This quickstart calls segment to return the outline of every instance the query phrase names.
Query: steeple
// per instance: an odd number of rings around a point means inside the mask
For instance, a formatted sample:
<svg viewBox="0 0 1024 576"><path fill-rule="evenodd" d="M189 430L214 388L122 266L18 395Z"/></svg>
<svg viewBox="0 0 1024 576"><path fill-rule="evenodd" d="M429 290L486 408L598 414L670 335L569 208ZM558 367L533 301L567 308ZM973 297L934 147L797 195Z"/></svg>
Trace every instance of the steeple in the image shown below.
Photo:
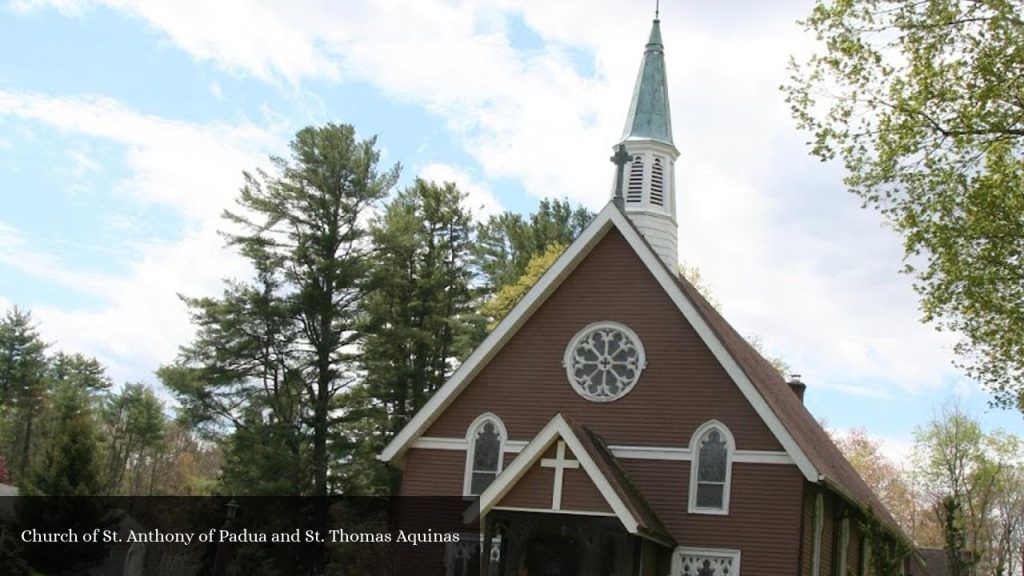
<svg viewBox="0 0 1024 576"><path fill-rule="evenodd" d="M678 266L674 165L679 153L673 142L664 54L660 28L660 20L656 17L653 22L649 38L644 51L622 138L615 148L624 147L630 159L624 168L624 185L622 204L623 209L665 263L673 270Z"/></svg>
<svg viewBox="0 0 1024 576"><path fill-rule="evenodd" d="M645 138L661 141L671 145L673 143L664 58L664 47L661 39L660 20L654 19L637 79L622 139L637 138Z"/></svg>

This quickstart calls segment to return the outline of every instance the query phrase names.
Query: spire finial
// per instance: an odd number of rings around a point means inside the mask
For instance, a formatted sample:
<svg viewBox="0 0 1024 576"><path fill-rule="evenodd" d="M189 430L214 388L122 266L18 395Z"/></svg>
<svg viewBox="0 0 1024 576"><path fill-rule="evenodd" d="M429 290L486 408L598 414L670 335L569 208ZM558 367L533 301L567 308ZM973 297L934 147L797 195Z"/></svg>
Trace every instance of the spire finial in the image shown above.
<svg viewBox="0 0 1024 576"><path fill-rule="evenodd" d="M660 6L660 0L656 0L655 20L659 20Z"/></svg>

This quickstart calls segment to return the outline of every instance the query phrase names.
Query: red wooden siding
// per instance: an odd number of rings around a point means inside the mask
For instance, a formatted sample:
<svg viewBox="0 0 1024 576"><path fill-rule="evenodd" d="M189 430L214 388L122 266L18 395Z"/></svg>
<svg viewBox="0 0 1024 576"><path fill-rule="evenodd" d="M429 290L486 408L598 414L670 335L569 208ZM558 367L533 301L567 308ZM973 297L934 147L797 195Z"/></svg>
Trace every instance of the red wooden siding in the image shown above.
<svg viewBox="0 0 1024 576"><path fill-rule="evenodd" d="M400 496L462 496L466 456L464 451L448 450L411 449L407 452L400 491Z"/></svg>
<svg viewBox="0 0 1024 576"><path fill-rule="evenodd" d="M552 490L554 478L554 471L550 468L543 468L535 465L532 469L527 472L502 500L498 504L497 506L546 510L551 509L552 501Z"/></svg>
<svg viewBox="0 0 1024 576"><path fill-rule="evenodd" d="M687 448L694 430L712 418L727 425L740 450L783 451L781 446L702 341L616 230L611 231L560 287L424 433L428 437L464 438L468 425L484 411L500 416L512 440L530 441L558 411L598 433L607 444ZM803 477L794 465L733 463L730 514L721 516L687 514L689 462L619 459L621 465L681 546L740 549L744 574L798 574ZM593 403L578 396L567 380L562 361L566 345L583 326L603 320L619 322L631 328L643 342L648 364L634 390L611 403ZM406 453L402 494L461 494L466 456L464 451L411 449ZM550 508L553 470L539 467L526 474L498 506ZM566 471L562 508L591 510L599 502L607 509L603 499L581 469ZM506 454L506 465L515 456Z"/></svg>
<svg viewBox="0 0 1024 576"><path fill-rule="evenodd" d="M612 509L585 471L581 469L567 469L564 473L561 508L565 510L610 513Z"/></svg>
<svg viewBox="0 0 1024 576"><path fill-rule="evenodd" d="M799 540L795 537L800 531L800 506L803 478L795 466L783 465L733 463L729 515L687 514L689 463L624 459L621 464L681 546L738 549L742 551L741 572L748 574L796 574Z"/></svg>
<svg viewBox="0 0 1024 576"><path fill-rule="evenodd" d="M529 440L560 410L600 434L607 443L685 447L695 429L710 418L719 419L729 427L740 449L781 451L780 445L618 231L611 231L427 431L425 436L464 437L469 424L483 412L492 411L502 419L512 440ZM620 322L634 330L644 345L648 364L635 388L623 398L609 403L594 403L581 398L569 385L562 362L566 345L577 332L590 323L605 320Z"/></svg>

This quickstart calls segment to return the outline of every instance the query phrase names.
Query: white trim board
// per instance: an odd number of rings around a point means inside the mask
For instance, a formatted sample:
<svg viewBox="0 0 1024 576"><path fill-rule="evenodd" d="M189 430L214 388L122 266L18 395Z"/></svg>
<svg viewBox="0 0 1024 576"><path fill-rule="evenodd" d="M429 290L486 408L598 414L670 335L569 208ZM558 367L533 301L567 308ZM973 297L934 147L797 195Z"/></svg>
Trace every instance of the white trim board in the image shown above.
<svg viewBox="0 0 1024 576"><path fill-rule="evenodd" d="M609 445L609 449L616 458L667 461L692 461L692 451L688 448L633 445ZM784 451L736 450L732 459L733 463L744 463L786 465L795 465L793 459ZM421 437L412 442L412 448L425 449L464 451L468 448L465 438ZM510 440L505 443L503 453L519 454L527 444L527 441Z"/></svg>
<svg viewBox="0 0 1024 576"><path fill-rule="evenodd" d="M601 517L616 517L616 514L609 512L602 512L574 510L558 509L560 510L520 507L493 506L490 510L502 511L536 513L553 514L562 514Z"/></svg>
<svg viewBox="0 0 1024 576"><path fill-rule="evenodd" d="M714 356L802 473L811 482L819 482L819 473L757 389L681 289L671 272L613 203L609 203L501 321L496 328L385 448L378 458L402 466L401 456L500 350L607 233L613 227L617 229Z"/></svg>

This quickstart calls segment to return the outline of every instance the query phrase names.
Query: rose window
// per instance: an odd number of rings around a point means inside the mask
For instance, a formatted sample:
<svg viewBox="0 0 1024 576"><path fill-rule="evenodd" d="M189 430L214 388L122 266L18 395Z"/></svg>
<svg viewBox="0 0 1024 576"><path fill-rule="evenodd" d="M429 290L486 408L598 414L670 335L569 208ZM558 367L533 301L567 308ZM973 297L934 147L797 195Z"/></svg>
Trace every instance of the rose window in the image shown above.
<svg viewBox="0 0 1024 576"><path fill-rule="evenodd" d="M597 402L606 402L616 400L630 391L636 383L645 365L644 350L635 333L625 326L607 322L587 326L574 337L566 351L565 364L568 378L575 391L586 399Z"/></svg>

